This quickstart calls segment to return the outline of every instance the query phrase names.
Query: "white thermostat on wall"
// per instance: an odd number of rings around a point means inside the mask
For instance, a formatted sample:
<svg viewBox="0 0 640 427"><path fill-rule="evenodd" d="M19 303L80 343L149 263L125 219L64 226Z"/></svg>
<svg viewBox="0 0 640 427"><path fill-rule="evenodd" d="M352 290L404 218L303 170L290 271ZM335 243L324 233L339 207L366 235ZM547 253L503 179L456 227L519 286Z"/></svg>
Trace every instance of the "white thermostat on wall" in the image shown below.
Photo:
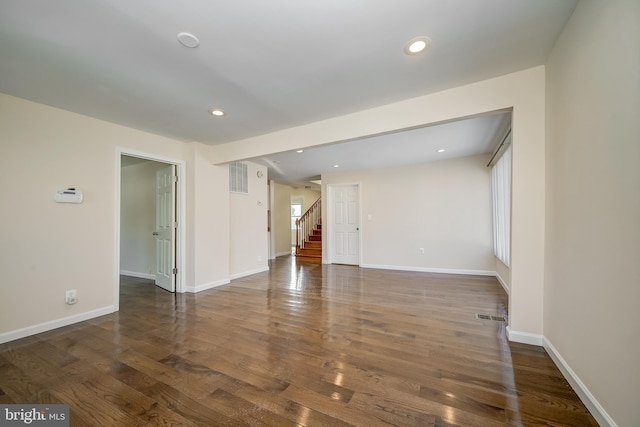
<svg viewBox="0 0 640 427"><path fill-rule="evenodd" d="M78 204L83 202L83 195L81 191L74 188L69 188L62 190L57 190L54 197L56 202L61 203L74 203Z"/></svg>

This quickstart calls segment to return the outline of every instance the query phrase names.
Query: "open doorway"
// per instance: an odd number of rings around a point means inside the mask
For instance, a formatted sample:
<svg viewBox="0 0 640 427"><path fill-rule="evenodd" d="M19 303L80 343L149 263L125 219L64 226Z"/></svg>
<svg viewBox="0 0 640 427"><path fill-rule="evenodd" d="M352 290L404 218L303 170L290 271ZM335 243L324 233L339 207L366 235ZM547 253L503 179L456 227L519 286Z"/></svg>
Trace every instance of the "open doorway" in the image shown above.
<svg viewBox="0 0 640 427"><path fill-rule="evenodd" d="M291 195L290 198L291 225L291 243L292 253L295 253L296 239L296 221L299 220L302 215L303 211L303 205L304 201L302 196L298 195Z"/></svg>
<svg viewBox="0 0 640 427"><path fill-rule="evenodd" d="M136 278L156 285L170 292L183 292L184 272L184 220L185 192L183 174L184 162L142 153L119 151L117 155L118 171L116 226L117 267L116 306L119 306L120 275Z"/></svg>

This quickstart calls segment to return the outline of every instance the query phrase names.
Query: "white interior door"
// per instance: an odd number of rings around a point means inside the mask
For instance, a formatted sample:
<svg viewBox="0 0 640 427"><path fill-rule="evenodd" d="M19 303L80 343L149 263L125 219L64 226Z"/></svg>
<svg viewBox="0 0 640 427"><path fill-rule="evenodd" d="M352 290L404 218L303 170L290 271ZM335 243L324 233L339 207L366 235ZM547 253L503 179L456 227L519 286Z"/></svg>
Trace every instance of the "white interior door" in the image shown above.
<svg viewBox="0 0 640 427"><path fill-rule="evenodd" d="M333 204L332 208L333 214L331 219L332 255L332 262L342 264L346 264L359 265L359 188L356 184L347 186L338 186L332 187L333 191Z"/></svg>
<svg viewBox="0 0 640 427"><path fill-rule="evenodd" d="M176 254L175 244L176 236L176 211L175 207L176 191L176 180L175 165L169 165L156 172L156 231L153 233L156 238L156 258L157 266L155 276L155 284L171 292L175 292L176 274L175 266Z"/></svg>

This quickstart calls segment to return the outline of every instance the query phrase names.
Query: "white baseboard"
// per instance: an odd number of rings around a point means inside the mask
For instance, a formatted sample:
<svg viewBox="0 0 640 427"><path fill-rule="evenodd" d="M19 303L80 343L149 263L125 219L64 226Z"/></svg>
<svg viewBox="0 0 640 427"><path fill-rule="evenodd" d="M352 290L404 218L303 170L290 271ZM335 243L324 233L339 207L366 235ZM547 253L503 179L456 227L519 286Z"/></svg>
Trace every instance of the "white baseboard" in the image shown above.
<svg viewBox="0 0 640 427"><path fill-rule="evenodd" d="M112 313L116 311L114 305L74 315L28 327L0 334L0 344L40 333L48 331L80 322Z"/></svg>
<svg viewBox="0 0 640 427"><path fill-rule="evenodd" d="M269 267L265 266L260 268L231 275L230 278L231 280L240 278L260 273L267 271L269 271Z"/></svg>
<svg viewBox="0 0 640 427"><path fill-rule="evenodd" d="M121 270L119 275L122 275L139 278L153 280L155 280L155 275L153 274L129 271Z"/></svg>
<svg viewBox="0 0 640 427"><path fill-rule="evenodd" d="M508 325L506 329L507 337L510 341L526 344L541 346L543 345L543 335L538 334L534 334L526 332L514 331Z"/></svg>
<svg viewBox="0 0 640 427"><path fill-rule="evenodd" d="M494 272L496 278L503 288L507 294L508 295L510 294L510 290L506 283L496 271L495 274Z"/></svg>
<svg viewBox="0 0 640 427"><path fill-rule="evenodd" d="M376 264L361 264L360 267L365 268L408 271L419 272L436 273L447 274L470 275L492 276L496 275L495 271L483 270L450 269L442 268L417 267L409 266L380 265Z"/></svg>
<svg viewBox="0 0 640 427"><path fill-rule="evenodd" d="M558 351L545 336L543 340L543 345L545 349L583 403L601 426L617 427L617 425L572 369Z"/></svg>
<svg viewBox="0 0 640 427"><path fill-rule="evenodd" d="M216 281L196 286L186 286L185 288L185 292L196 293L206 290L214 288L220 286L226 285L230 283L230 279L224 279Z"/></svg>

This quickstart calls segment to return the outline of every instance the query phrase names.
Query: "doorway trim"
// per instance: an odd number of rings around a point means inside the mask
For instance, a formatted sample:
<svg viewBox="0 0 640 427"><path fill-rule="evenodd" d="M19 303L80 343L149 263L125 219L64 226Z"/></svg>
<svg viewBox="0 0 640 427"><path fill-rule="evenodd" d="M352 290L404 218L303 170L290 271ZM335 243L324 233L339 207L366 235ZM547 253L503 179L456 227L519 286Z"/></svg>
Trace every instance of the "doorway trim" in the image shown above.
<svg viewBox="0 0 640 427"><path fill-rule="evenodd" d="M327 184L327 201L326 205L327 227L326 250L328 264L334 264L334 253L333 249L334 245L333 232L333 218L334 214L332 209L334 201L334 191L335 187L356 186L358 191L358 226L359 230L358 237L358 266L362 266L363 252L362 237L363 233L362 210L362 183L358 181L353 182L344 182Z"/></svg>
<svg viewBox="0 0 640 427"><path fill-rule="evenodd" d="M176 220L178 225L176 233L176 267L178 271L176 278L176 293L185 293L186 273L185 269L186 263L186 166L185 161L122 147L116 147L115 164L115 170L114 237L114 311L119 311L120 271L120 258L121 194L121 157L124 155L175 165L178 179L176 205Z"/></svg>

